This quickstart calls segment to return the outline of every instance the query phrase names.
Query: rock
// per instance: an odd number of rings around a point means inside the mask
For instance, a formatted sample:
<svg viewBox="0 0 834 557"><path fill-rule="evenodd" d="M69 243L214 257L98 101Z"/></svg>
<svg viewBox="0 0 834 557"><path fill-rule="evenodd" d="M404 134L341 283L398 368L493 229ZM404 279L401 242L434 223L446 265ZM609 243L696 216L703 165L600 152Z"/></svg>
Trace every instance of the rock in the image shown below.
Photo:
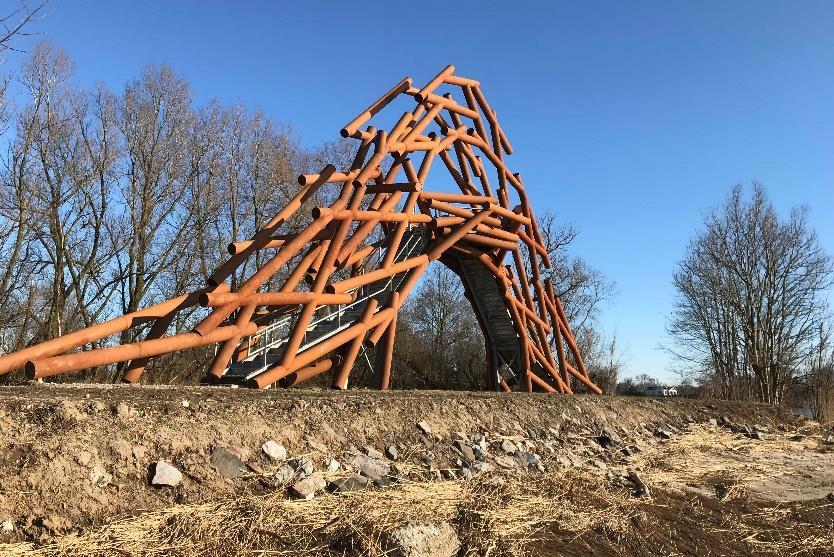
<svg viewBox="0 0 834 557"><path fill-rule="evenodd" d="M470 480L472 479L474 475L471 469L464 467L465 468L461 468L459 473L461 478L465 480Z"/></svg>
<svg viewBox="0 0 834 557"><path fill-rule="evenodd" d="M708 420L708 423L712 426L717 427L718 425L718 420L714 418L712 418Z"/></svg>
<svg viewBox="0 0 834 557"><path fill-rule="evenodd" d="M486 473L494 471L495 467L490 463L478 461L472 465L472 470L481 473L487 472Z"/></svg>
<svg viewBox="0 0 834 557"><path fill-rule="evenodd" d="M277 484L284 484L288 482L295 477L296 471L288 464L284 464L277 470L273 476L273 481Z"/></svg>
<svg viewBox="0 0 834 557"><path fill-rule="evenodd" d="M737 433L745 435L752 433L752 429L748 426L739 424L729 424L728 427L733 433Z"/></svg>
<svg viewBox="0 0 834 557"><path fill-rule="evenodd" d="M184 408L189 408L190 406L190 402L187 400L182 400L181 402L181 406Z"/></svg>
<svg viewBox="0 0 834 557"><path fill-rule="evenodd" d="M287 456L287 451L285 447L273 440L267 440L262 446L262 450L271 460L280 461L286 460Z"/></svg>
<svg viewBox="0 0 834 557"><path fill-rule="evenodd" d="M100 467L95 467L97 468L92 469L89 475L90 480L92 484L96 487L101 488L107 487L111 482L113 478L111 474L108 473Z"/></svg>
<svg viewBox="0 0 834 557"><path fill-rule="evenodd" d="M632 456L641 451L635 446L626 446L621 449L622 454L625 456Z"/></svg>
<svg viewBox="0 0 834 557"><path fill-rule="evenodd" d="M180 484L183 478L182 473L176 468L170 464L162 460L156 462L155 467L154 475L150 483L155 486L165 486L174 487Z"/></svg>
<svg viewBox="0 0 834 557"><path fill-rule="evenodd" d="M13 522L9 519L8 519L0 523L0 531L4 532L5 533L9 533L14 531L14 526Z"/></svg>
<svg viewBox="0 0 834 557"><path fill-rule="evenodd" d="M416 424L418 429L425 435L427 436L431 436L432 435L432 431L430 427L425 421L421 421Z"/></svg>
<svg viewBox="0 0 834 557"><path fill-rule="evenodd" d="M800 441L805 440L806 436L802 434L795 434L791 436L788 438L792 441Z"/></svg>
<svg viewBox="0 0 834 557"><path fill-rule="evenodd" d="M361 491L367 488L370 482L369 478L356 474L347 478L343 478L329 482L327 486L327 490L332 493L337 493Z"/></svg>
<svg viewBox="0 0 834 557"><path fill-rule="evenodd" d="M499 446L500 450L507 454L511 455L515 453L518 449L516 445L512 441L505 439L500 442Z"/></svg>
<svg viewBox="0 0 834 557"><path fill-rule="evenodd" d="M351 457L350 464L364 476L372 480L378 481L390 473L390 465L383 461L375 459L362 454Z"/></svg>
<svg viewBox="0 0 834 557"><path fill-rule="evenodd" d="M249 469L259 475L263 475L265 472L263 468L258 464L250 461L246 463Z"/></svg>
<svg viewBox="0 0 834 557"><path fill-rule="evenodd" d="M589 438L585 440L585 444L592 452L597 453L602 451L603 449L602 445L594 438Z"/></svg>
<svg viewBox="0 0 834 557"><path fill-rule="evenodd" d="M385 450L385 456L391 460L397 460L398 456L398 452L396 446L392 445L388 445Z"/></svg>
<svg viewBox="0 0 834 557"><path fill-rule="evenodd" d="M320 474L313 474L301 480L289 488L290 495L294 498L308 500L313 499L317 491L321 491L326 487L327 483L323 476Z"/></svg>
<svg viewBox="0 0 834 557"><path fill-rule="evenodd" d="M397 527L381 537L383 551L390 557L451 557L456 556L460 547L460 542L456 532L450 524L445 522L408 522Z"/></svg>
<svg viewBox="0 0 834 557"><path fill-rule="evenodd" d="M241 477L247 473L248 468L244 462L235 454L225 447L217 446L212 452L211 459L214 466L223 477L227 479L236 479Z"/></svg>
<svg viewBox="0 0 834 557"><path fill-rule="evenodd" d="M540 472L544 472L544 467L539 456L535 453L523 451L518 451L515 456L518 461L524 466L530 468L538 470Z"/></svg>
<svg viewBox="0 0 834 557"><path fill-rule="evenodd" d="M632 493L634 497L646 497L650 496L648 488L645 484L634 471L630 471L625 477L632 486Z"/></svg>
<svg viewBox="0 0 834 557"><path fill-rule="evenodd" d="M751 433L745 435L748 437L755 440L764 440L767 438L767 434L763 432L753 430Z"/></svg>
<svg viewBox="0 0 834 557"><path fill-rule="evenodd" d="M338 471L341 467L341 466L338 460L331 458L326 461L327 472L332 474Z"/></svg>
<svg viewBox="0 0 834 557"><path fill-rule="evenodd" d="M826 444L834 444L834 436L830 435L829 435L823 439L823 443Z"/></svg>
<svg viewBox="0 0 834 557"><path fill-rule="evenodd" d="M381 460L385 458L385 455L380 451L372 447L365 447L364 451L367 456L374 459Z"/></svg>
<svg viewBox="0 0 834 557"><path fill-rule="evenodd" d="M302 479L312 475L314 471L314 467L312 462L309 457L305 456L292 459L287 462L295 472L296 476Z"/></svg>
<svg viewBox="0 0 834 557"><path fill-rule="evenodd" d="M659 438L664 440L668 440L672 438L672 433L666 430L662 429L657 429L656 434Z"/></svg>
<svg viewBox="0 0 834 557"><path fill-rule="evenodd" d="M453 443L453 447L458 450L466 461L471 463L476 461L475 453L473 449L463 441L458 440Z"/></svg>
<svg viewBox="0 0 834 557"><path fill-rule="evenodd" d="M513 458L506 456L502 455L498 455L494 458L497 465L503 468L508 469L514 468L516 466L516 462Z"/></svg>
<svg viewBox="0 0 834 557"><path fill-rule="evenodd" d="M606 427L597 438L598 443L605 448L622 444L622 441L618 434L612 429Z"/></svg>
<svg viewBox="0 0 834 557"><path fill-rule="evenodd" d="M571 467L573 466L573 462L566 456L562 455L557 455L556 458L556 462L559 466L564 467Z"/></svg>

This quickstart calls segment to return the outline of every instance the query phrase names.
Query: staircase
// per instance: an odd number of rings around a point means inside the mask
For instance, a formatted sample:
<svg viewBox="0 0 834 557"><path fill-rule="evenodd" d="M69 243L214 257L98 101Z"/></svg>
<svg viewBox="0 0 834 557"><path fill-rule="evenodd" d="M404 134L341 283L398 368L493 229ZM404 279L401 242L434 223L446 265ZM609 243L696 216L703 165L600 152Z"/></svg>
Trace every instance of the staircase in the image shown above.
<svg viewBox="0 0 834 557"><path fill-rule="evenodd" d="M377 311L384 309L392 293L400 287L409 272L405 272L383 279L356 289L356 301L344 305L319 307L313 317L297 352L303 351L346 329L360 320L366 306L373 299L378 301ZM221 379L220 383L244 385L251 379L282 361L290 332L298 317L296 313L275 317L274 313L255 320L260 324L269 323L256 334L243 340L247 345L247 358L239 362L232 362ZM406 230L393 262L400 262L423 253L428 241L424 227L416 226ZM370 255L365 265L367 272L379 268L386 254L389 237L382 246Z"/></svg>
<svg viewBox="0 0 834 557"><path fill-rule="evenodd" d="M495 370L499 375L498 380L505 379L509 384L518 383L523 374L523 362L520 342L510 314L501 295L501 291L492 273L478 260L462 256L455 256L468 290L472 298L490 341L494 354Z"/></svg>

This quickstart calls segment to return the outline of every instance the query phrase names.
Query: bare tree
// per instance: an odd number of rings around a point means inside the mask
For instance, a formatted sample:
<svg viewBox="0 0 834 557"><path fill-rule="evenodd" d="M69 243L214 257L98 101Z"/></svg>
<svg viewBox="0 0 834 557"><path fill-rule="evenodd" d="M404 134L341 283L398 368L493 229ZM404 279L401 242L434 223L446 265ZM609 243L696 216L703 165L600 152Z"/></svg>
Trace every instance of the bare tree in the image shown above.
<svg viewBox="0 0 834 557"><path fill-rule="evenodd" d="M29 33L25 30L28 25L33 22L44 9L46 2L32 3L21 0L17 8L3 16L0 16L0 56L10 50L17 50L13 44L17 37L29 35Z"/></svg>
<svg viewBox="0 0 834 557"><path fill-rule="evenodd" d="M548 278L552 281L557 294L563 303L568 320L574 329L580 330L586 327L593 327L598 316L601 306L613 298L615 290L615 284L604 276L601 271L592 267L583 259L570 253L570 247L578 235L577 229L569 224L558 224L557 218L551 213L545 213L540 216L539 221L542 237L552 263L552 268L543 272L543 278Z"/></svg>
<svg viewBox="0 0 834 557"><path fill-rule="evenodd" d="M486 384L485 353L484 339L469 301L465 298L463 285L460 278L447 267L437 264L429 268L418 289L407 300L396 338L394 363L398 372L393 375L400 388L423 388L479 390Z"/></svg>
<svg viewBox="0 0 834 557"><path fill-rule="evenodd" d="M618 346L617 337L612 335L609 339L596 328L585 326L583 330L583 334L578 340L583 358L586 363L591 380L606 393L616 393L619 378L624 366L624 357L622 349Z"/></svg>
<svg viewBox="0 0 834 557"><path fill-rule="evenodd" d="M677 344L669 350L704 381L711 382L721 395L728 398L752 398L766 402L778 403L813 349L815 335L826 309L822 293L832 282L832 261L819 245L815 233L808 225L806 209L793 210L787 220L780 220L761 185L755 184L751 199L747 202L740 187L736 187L722 206L707 216L704 229L690 242L688 255L679 265L673 281L678 295L668 331Z"/></svg>
<svg viewBox="0 0 834 557"><path fill-rule="evenodd" d="M834 332L830 323L819 323L815 349L811 356L804 383L809 391L810 406L814 416L819 422L829 422L834 421L834 341Z"/></svg>
<svg viewBox="0 0 834 557"><path fill-rule="evenodd" d="M121 286L121 308L124 313L135 311L144 303L160 294L157 288L160 277L171 271L183 257L188 257L193 209L187 202L187 187L193 167L189 163L190 134L193 124L193 114L190 107L192 95L189 85L165 66L159 67L147 66L140 78L129 84L119 100L118 125L123 139L126 158L122 161L125 179L121 190L126 215L121 224L120 234L126 248L119 256L119 269L124 280Z"/></svg>

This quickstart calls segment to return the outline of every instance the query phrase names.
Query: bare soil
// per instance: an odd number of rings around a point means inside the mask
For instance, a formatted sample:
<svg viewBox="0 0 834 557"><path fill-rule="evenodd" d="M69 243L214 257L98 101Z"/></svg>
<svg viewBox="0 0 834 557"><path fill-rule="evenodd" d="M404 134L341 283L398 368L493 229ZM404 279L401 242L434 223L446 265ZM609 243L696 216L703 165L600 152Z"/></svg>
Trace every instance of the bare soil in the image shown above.
<svg viewBox="0 0 834 557"><path fill-rule="evenodd" d="M454 525L462 542L461 555L834 555L834 445L825 442L832 430L792 416L785 409L753 404L638 398L412 391L380 393L371 391L253 390L202 387L182 388L87 385L30 385L0 389L0 522L12 526L0 530L0 555L223 555L268 552L272 554L380 554L379 538L391 526L412 519L444 520ZM290 457L308 456L322 474L327 460L334 457L344 465L329 478L347 477L346 455L395 447L391 485L342 495L319 494L311 501L293 501L272 476L281 463L271 461L259 448L270 438L286 446ZM461 454L452 446L457 439L469 440L484 436L493 469L461 479ZM234 480L221 477L210 456L218 446L232 450L249 466L246 474ZM498 444L505 439L541 458L543 471L502 461ZM150 480L156 460L171 462L185 477L178 487L152 488ZM725 424L740 425L763 432L752 436L730 430ZM613 433L620 439L604 447L599 436ZM644 483L647 493L637 493L631 474ZM416 422L427 422L432 433L421 432Z"/></svg>

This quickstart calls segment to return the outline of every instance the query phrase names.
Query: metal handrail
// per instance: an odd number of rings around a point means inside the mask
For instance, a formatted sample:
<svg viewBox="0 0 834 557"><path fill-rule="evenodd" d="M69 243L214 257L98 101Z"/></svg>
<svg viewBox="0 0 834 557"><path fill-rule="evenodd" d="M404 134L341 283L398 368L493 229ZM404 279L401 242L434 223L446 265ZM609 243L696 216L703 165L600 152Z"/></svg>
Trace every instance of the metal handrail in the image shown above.
<svg viewBox="0 0 834 557"><path fill-rule="evenodd" d="M267 353L287 341L287 335L281 335L279 339L274 339L274 333L281 328L288 327L297 316L294 314L290 314L285 317L269 324L255 334L247 337L248 348L246 361L253 361L260 356L263 356L265 366ZM336 312L330 313L313 320L308 324L308 329L314 329L320 324L326 321L337 319L339 324L329 335L316 338L315 343L322 341L343 329L349 322L342 324L341 319L346 312L359 304L364 303L389 289L393 284L397 275L393 275L386 280L385 284L369 293L361 293L361 291L371 285L363 285L347 291L348 293L360 290L360 294L351 304L338 305ZM409 236L406 242L399 247L395 260L400 260L404 254L411 254L413 250L423 240L423 234L415 234ZM375 262L378 266L382 259L382 245L372 253L377 254ZM256 347L252 348L252 337L259 337L260 341ZM317 308L317 313L330 308L328 306ZM299 348L306 348L306 343Z"/></svg>

